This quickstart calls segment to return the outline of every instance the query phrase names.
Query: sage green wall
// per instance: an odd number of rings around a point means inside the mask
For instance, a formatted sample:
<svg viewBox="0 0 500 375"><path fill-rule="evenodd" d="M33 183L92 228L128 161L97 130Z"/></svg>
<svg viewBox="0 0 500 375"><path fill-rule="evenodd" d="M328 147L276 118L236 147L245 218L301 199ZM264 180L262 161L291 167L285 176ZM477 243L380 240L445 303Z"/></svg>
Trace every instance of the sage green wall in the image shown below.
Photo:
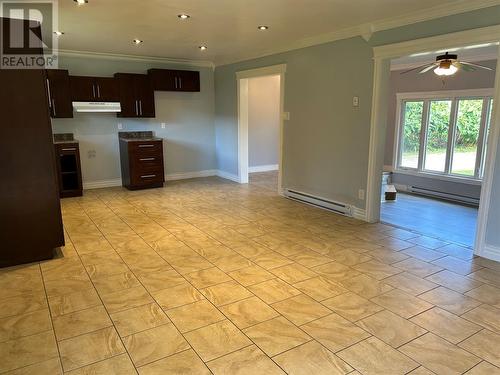
<svg viewBox="0 0 500 375"><path fill-rule="evenodd" d="M71 75L112 76L115 72L145 73L150 68L166 68L200 70L201 92L192 93L182 92L155 92L156 118L150 119L135 119L117 118L115 114L77 113L72 119L52 119L54 133L72 132L80 142L83 183L120 179L120 167L118 141L118 131L151 130L164 140L165 169L167 174L194 172L216 169L214 119L214 93L213 68L205 68L163 64L140 61L93 58L67 57L61 56L58 67L69 70ZM118 123L122 123L124 130L118 130ZM95 151L95 157L89 157L89 152ZM161 122L166 123L166 129L161 128Z"/></svg>
<svg viewBox="0 0 500 375"><path fill-rule="evenodd" d="M215 114L216 149L219 169L237 175L237 151L238 137L236 92L237 88L235 72L278 64L287 64L285 84L285 111L290 111L291 119L285 122L283 163L284 187L298 189L309 193L355 205L360 208L365 208L365 201L358 199L358 189L366 189L368 158L368 151L373 75L372 47L446 33L500 24L500 5L472 12L419 23L376 33L368 43L360 37L338 41L218 67L215 72L216 107ZM354 109L351 105L354 94L360 97L360 107Z"/></svg>

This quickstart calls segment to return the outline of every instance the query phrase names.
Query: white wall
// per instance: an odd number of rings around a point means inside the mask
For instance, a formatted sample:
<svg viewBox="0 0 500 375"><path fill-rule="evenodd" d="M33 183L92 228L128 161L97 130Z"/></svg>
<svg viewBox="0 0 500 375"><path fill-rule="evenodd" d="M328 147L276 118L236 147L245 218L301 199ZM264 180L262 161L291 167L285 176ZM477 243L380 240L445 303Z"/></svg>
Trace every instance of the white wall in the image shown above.
<svg viewBox="0 0 500 375"><path fill-rule="evenodd" d="M248 108L249 156L249 167L276 165L279 163L279 137L280 115L280 79L279 75L272 76L258 77L249 79L248 97Z"/></svg>
<svg viewBox="0 0 500 375"><path fill-rule="evenodd" d="M163 68L200 70L201 92L155 92L156 117L149 119L136 119L118 118L113 114L77 114L71 119L52 119L54 133L73 133L80 142L80 147L83 183L93 185L121 178L119 154L118 131L151 130L164 140L164 161L166 174L171 175L211 170L217 169L215 154L214 111L214 79L213 68L163 64L149 61L60 56L59 68L69 70L70 75L80 75L110 77L117 72L145 74L149 68ZM95 157L89 157L90 151L95 151ZM118 130L118 123L123 124L123 130ZM161 122L166 123L166 129L161 128Z"/></svg>

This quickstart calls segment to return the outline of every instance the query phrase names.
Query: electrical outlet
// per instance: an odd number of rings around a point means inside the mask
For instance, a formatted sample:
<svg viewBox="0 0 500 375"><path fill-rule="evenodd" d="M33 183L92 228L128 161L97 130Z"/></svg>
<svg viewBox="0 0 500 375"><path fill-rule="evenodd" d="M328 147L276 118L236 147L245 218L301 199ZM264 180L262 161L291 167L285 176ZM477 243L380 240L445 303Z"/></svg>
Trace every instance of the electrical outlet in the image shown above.
<svg viewBox="0 0 500 375"><path fill-rule="evenodd" d="M358 197L360 200L364 200L365 198L365 190L363 189L359 189L358 192Z"/></svg>
<svg viewBox="0 0 500 375"><path fill-rule="evenodd" d="M96 156L96 151L94 150L88 150L87 155L89 159L97 157Z"/></svg>
<svg viewBox="0 0 500 375"><path fill-rule="evenodd" d="M161 124L161 128L164 129L166 128L166 123L162 122Z"/></svg>
<svg viewBox="0 0 500 375"><path fill-rule="evenodd" d="M290 120L290 112L283 112L282 117L283 115L283 120L288 120L286 121Z"/></svg>
<svg viewBox="0 0 500 375"><path fill-rule="evenodd" d="M122 123L118 123L118 129L121 130L123 129L123 124Z"/></svg>
<svg viewBox="0 0 500 375"><path fill-rule="evenodd" d="M353 99L353 107L359 107L359 98L358 96L354 96Z"/></svg>

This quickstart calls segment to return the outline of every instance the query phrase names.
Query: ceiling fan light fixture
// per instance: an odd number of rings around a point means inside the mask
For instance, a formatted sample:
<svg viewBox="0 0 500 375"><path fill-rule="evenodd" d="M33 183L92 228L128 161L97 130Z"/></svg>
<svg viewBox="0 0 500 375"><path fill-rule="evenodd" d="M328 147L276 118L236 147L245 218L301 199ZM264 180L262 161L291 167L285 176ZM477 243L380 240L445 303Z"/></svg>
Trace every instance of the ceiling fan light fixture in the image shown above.
<svg viewBox="0 0 500 375"><path fill-rule="evenodd" d="M439 65L434 71L435 74L439 76L450 76L455 74L458 70L458 68L453 65L451 61L441 61Z"/></svg>
<svg viewBox="0 0 500 375"><path fill-rule="evenodd" d="M74 0L74 2L75 2L79 5L83 5L88 3L88 0Z"/></svg>

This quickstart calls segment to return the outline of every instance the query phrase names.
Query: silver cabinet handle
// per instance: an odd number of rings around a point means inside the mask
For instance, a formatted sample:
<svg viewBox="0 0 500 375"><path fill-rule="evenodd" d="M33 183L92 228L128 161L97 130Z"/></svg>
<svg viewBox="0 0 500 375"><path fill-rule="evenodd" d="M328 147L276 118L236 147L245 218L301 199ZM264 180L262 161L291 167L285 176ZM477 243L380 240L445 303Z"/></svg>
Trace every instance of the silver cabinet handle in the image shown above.
<svg viewBox="0 0 500 375"><path fill-rule="evenodd" d="M136 100L135 103L136 115L138 116L139 115L138 108L138 100Z"/></svg>
<svg viewBox="0 0 500 375"><path fill-rule="evenodd" d="M96 98L95 86L96 85L92 84L93 97Z"/></svg>
<svg viewBox="0 0 500 375"><path fill-rule="evenodd" d="M178 77L175 77L175 87L177 90L178 86Z"/></svg>
<svg viewBox="0 0 500 375"><path fill-rule="evenodd" d="M141 144L137 146L140 148L148 148L153 147L156 145L152 144Z"/></svg>
<svg viewBox="0 0 500 375"><path fill-rule="evenodd" d="M76 148L62 148L64 149L60 149L63 151L76 151Z"/></svg>
<svg viewBox="0 0 500 375"><path fill-rule="evenodd" d="M179 88L182 88L182 79L183 78L179 77Z"/></svg>
<svg viewBox="0 0 500 375"><path fill-rule="evenodd" d="M154 174L150 174L152 175L145 175L139 176L144 179L147 178L152 178L157 176Z"/></svg>
<svg viewBox="0 0 500 375"><path fill-rule="evenodd" d="M56 108L55 101L52 97L51 101L52 103L52 107L54 118L56 115Z"/></svg>
<svg viewBox="0 0 500 375"><path fill-rule="evenodd" d="M139 107L141 117L143 115L142 106L142 100L139 100Z"/></svg>
<svg viewBox="0 0 500 375"><path fill-rule="evenodd" d="M138 160L143 161L153 161L157 158L152 157L150 158L141 158Z"/></svg>
<svg viewBox="0 0 500 375"><path fill-rule="evenodd" d="M47 85L47 89L49 109L51 106L51 96L50 83L49 79L46 79Z"/></svg>
<svg viewBox="0 0 500 375"><path fill-rule="evenodd" d="M97 95L99 99L100 97L100 86L101 85L97 84Z"/></svg>

